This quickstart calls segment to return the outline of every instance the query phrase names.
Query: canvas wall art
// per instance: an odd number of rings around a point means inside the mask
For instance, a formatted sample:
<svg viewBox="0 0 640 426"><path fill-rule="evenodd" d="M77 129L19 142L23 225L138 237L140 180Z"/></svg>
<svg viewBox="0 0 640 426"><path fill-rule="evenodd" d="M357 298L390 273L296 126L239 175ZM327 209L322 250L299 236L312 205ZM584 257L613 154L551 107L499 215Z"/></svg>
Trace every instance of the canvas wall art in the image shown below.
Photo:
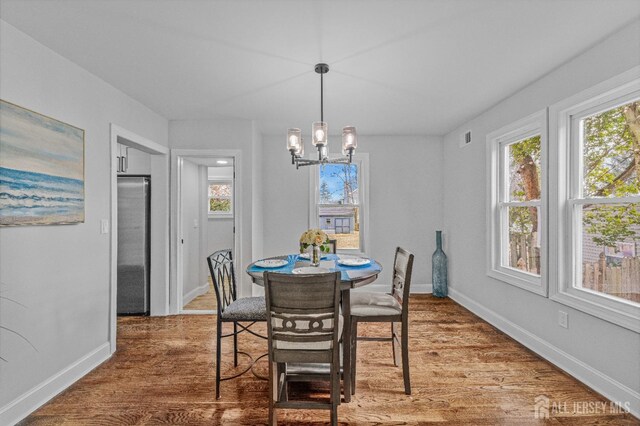
<svg viewBox="0 0 640 426"><path fill-rule="evenodd" d="M0 226L68 224L84 222L84 130L45 116L0 99Z"/></svg>

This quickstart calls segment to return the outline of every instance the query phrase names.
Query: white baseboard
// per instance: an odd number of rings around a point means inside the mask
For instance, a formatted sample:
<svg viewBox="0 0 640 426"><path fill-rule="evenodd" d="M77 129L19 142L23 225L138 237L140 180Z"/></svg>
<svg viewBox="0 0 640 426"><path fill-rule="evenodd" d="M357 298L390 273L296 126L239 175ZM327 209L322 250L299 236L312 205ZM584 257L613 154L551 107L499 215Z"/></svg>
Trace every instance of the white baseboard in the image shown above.
<svg viewBox="0 0 640 426"><path fill-rule="evenodd" d="M111 356L109 341L99 347L67 367L18 397L0 409L0 425L13 425L20 421L68 387L87 374Z"/></svg>
<svg viewBox="0 0 640 426"><path fill-rule="evenodd" d="M193 289L183 296L183 306L187 305L189 303L194 299L199 296L205 294L209 291L209 284L208 282L206 283Z"/></svg>
<svg viewBox="0 0 640 426"><path fill-rule="evenodd" d="M352 290L355 291L374 291L387 293L390 292L390 284L374 283ZM432 284L420 283L412 283L410 294L428 294L432 293Z"/></svg>
<svg viewBox="0 0 640 426"><path fill-rule="evenodd" d="M640 418L640 393L632 389L599 371L541 338L473 300L450 286L448 293L450 298L491 324L534 352L560 368L572 376L612 401L620 404L624 407L623 403L628 402L630 412L635 416Z"/></svg>

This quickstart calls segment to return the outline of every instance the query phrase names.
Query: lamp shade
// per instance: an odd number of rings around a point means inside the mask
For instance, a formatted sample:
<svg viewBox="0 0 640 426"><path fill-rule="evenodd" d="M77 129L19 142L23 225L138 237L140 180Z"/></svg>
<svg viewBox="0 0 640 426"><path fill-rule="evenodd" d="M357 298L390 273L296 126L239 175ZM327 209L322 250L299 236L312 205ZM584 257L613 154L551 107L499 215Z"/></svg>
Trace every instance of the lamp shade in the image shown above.
<svg viewBox="0 0 640 426"><path fill-rule="evenodd" d="M314 122L312 125L312 142L314 146L324 146L327 144L328 132L328 127L326 122Z"/></svg>
<svg viewBox="0 0 640 426"><path fill-rule="evenodd" d="M289 128L287 134L287 150L292 151L298 151L302 145L301 136L301 130L298 128Z"/></svg>
<svg viewBox="0 0 640 426"><path fill-rule="evenodd" d="M357 148L357 139L356 128L352 126L348 126L343 128L342 139L342 148L343 152L347 152L349 150Z"/></svg>
<svg viewBox="0 0 640 426"><path fill-rule="evenodd" d="M304 155L304 144L301 139L301 142L298 147L294 152L294 155L298 157L303 157Z"/></svg>

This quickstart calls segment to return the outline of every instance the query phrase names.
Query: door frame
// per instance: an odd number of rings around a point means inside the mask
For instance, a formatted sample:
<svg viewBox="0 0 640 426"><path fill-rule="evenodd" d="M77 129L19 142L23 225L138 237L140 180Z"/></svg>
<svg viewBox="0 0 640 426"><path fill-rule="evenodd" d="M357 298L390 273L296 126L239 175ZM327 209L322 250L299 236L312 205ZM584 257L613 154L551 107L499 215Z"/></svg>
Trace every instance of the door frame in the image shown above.
<svg viewBox="0 0 640 426"><path fill-rule="evenodd" d="M151 280L150 303L151 315L164 315L168 314L169 278L168 264L169 258L169 236L167 229L169 222L168 195L168 183L169 179L167 166L169 149L166 147L125 129L110 122L110 177L111 181L110 194L110 269L109 326L108 334L111 354L116 351L117 315L117 286L118 230L117 169L118 143L151 154L151 179L154 184L154 190L151 196L151 259L150 276Z"/></svg>
<svg viewBox="0 0 640 426"><path fill-rule="evenodd" d="M215 158L220 157L233 158L234 170L235 175L233 184L234 192L234 225L235 229L233 250L234 268L237 272L242 258L242 248L240 243L242 239L242 228L241 224L242 212L242 151L230 149L171 149L171 172L170 176L171 184L170 268L170 284L169 313L174 314L188 313L193 314L211 314L217 312L213 310L190 310L184 311L182 305L183 297L182 293L183 287L183 256L182 245L179 240L182 234L181 181L183 159L191 157L200 158L206 157Z"/></svg>

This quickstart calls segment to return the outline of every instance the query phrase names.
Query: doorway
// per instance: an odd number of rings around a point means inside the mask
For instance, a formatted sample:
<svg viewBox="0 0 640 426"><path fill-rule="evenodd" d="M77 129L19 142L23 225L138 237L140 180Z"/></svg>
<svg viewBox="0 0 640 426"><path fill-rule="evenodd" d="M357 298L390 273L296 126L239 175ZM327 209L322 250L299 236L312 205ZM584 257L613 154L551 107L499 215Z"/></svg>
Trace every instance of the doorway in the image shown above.
<svg viewBox="0 0 640 426"><path fill-rule="evenodd" d="M148 308L150 315L166 315L169 311L169 237L167 231L169 224L168 192L169 182L168 166L169 152L168 148L111 123L111 196L110 233L111 237L110 248L111 254L110 277L110 319L109 332L110 352L114 353L116 349L117 317L118 285L118 227L118 176L127 175L131 176L138 175L148 176L155 184L149 200L149 262L147 266L149 277ZM109 232L109 220L102 220L102 228ZM127 156L126 160L121 157Z"/></svg>
<svg viewBox="0 0 640 426"><path fill-rule="evenodd" d="M172 221L172 247L175 254L172 258L174 265L172 276L172 309L175 313L186 314L213 314L217 312L217 302L206 259L211 254L219 250L232 249L234 260L239 258L239 223L240 199L236 171L239 160L239 153L235 151L209 151L192 154L183 150L172 150Z"/></svg>

